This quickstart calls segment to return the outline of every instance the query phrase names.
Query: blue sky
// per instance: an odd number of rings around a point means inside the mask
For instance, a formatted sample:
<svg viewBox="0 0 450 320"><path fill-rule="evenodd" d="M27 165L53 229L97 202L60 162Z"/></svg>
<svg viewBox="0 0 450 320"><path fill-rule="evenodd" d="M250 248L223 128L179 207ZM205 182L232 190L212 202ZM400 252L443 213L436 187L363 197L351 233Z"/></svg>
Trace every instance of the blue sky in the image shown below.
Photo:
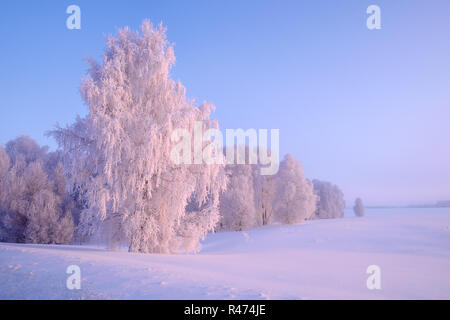
<svg viewBox="0 0 450 320"><path fill-rule="evenodd" d="M125 26L137 29L146 17L156 24L162 21L168 29L168 39L175 43L176 64L172 77L186 85L188 96L214 103L218 109L213 116L219 120L221 128L280 128L281 154L291 153L302 162L308 177L332 181L343 189L348 204L361 195L367 204L401 204L431 202L450 198L450 1L383 1L377 0L309 1L218 1L151 1L2 1L0 20L0 36L2 40L0 55L0 144L23 134L29 135L40 143L56 147L55 142L43 135L57 123L64 124L71 123L77 114L85 115L87 110L79 95L80 80L87 68L84 57L90 56L100 60L106 36ZM72 4L80 6L82 15L81 30L67 30L65 23L67 18L66 7ZM381 7L381 30L368 30L366 26L366 9L372 3Z"/></svg>

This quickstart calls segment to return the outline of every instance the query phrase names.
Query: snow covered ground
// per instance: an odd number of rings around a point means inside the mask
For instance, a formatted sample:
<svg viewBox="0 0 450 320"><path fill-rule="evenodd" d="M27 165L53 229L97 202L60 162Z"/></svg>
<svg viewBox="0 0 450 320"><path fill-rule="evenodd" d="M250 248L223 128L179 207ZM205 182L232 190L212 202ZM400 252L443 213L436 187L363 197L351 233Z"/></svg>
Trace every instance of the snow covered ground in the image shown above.
<svg viewBox="0 0 450 320"><path fill-rule="evenodd" d="M0 299L350 299L450 299L450 208L436 209L367 209L365 218L355 218L348 210L344 219L310 221L302 225L287 226L275 225L244 232L211 233L203 243L203 250L198 255L158 255L132 254L124 252L109 252L94 246L73 246L29 245L0 243ZM66 288L66 268L70 265L78 265L81 269L81 290L70 290ZM381 290L369 290L366 286L368 265L378 265L381 270Z"/></svg>

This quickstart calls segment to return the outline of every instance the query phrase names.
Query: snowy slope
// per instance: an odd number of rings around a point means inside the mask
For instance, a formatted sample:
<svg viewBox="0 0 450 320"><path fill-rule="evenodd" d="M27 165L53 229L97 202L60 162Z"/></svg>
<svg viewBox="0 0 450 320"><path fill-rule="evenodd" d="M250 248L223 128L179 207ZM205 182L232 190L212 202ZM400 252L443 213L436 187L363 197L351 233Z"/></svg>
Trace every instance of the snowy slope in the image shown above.
<svg viewBox="0 0 450 320"><path fill-rule="evenodd" d="M23 298L28 299L166 299L346 299L350 298L363 299L450 299L450 209L368 209L366 218L356 218L348 211L344 219L310 221L302 225L287 226L275 225L244 232L211 233L203 243L203 250L198 255L148 255L123 252L108 252L93 246L63 246L0 244L0 298L5 299ZM66 285L66 268L70 265L80 265L82 276L82 290L67 290ZM366 286L366 267L374 264L381 268L381 290L368 290Z"/></svg>

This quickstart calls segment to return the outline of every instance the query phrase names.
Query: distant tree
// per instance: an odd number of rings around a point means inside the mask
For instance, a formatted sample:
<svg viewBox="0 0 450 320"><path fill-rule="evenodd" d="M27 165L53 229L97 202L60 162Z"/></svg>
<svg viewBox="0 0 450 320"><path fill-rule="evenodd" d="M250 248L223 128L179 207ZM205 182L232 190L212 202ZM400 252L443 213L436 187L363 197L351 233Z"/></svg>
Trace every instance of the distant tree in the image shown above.
<svg viewBox="0 0 450 320"><path fill-rule="evenodd" d="M364 216L365 212L365 207L364 209L363 203L360 197L355 200L355 203L353 209L356 216L360 217Z"/></svg>
<svg viewBox="0 0 450 320"><path fill-rule="evenodd" d="M436 203L436 207L450 207L450 200L446 200L448 201L439 201Z"/></svg>
<svg viewBox="0 0 450 320"><path fill-rule="evenodd" d="M142 25L140 33L131 31L127 28L118 31L118 35L108 39L102 66L91 60L88 76L83 80L81 88L82 96L90 110L85 119L78 118L74 124L66 128L59 128L51 133L72 160L69 184L85 190L86 208L81 212L78 230L86 236L107 236L112 247L125 240L129 245L129 251L148 253L176 253L180 251L198 251L200 247L199 240L215 227L219 220L219 194L227 187L223 165L189 164L175 164L170 153L178 141L172 141L172 135L176 129L183 129L192 135L195 123L202 122L204 130L212 127L217 128L217 122L209 118L213 106L204 102L199 108L186 98L184 87L170 78L170 70L175 61L173 49L166 39L165 28L155 28L146 20ZM196 203L190 207L200 209L191 211L186 210L189 200Z"/></svg>
<svg viewBox="0 0 450 320"><path fill-rule="evenodd" d="M337 218L342 218L344 215L345 201L343 192L339 188L339 187L328 182L314 179L313 181L314 191L318 198L317 208L315 213L314 218L322 219Z"/></svg>
<svg viewBox="0 0 450 320"><path fill-rule="evenodd" d="M313 185L306 179L301 164L292 155L288 154L280 164L280 168L276 177L276 186L274 208L277 220L282 223L289 224L293 224L300 223L314 215L316 208L316 204L317 198L313 191Z"/></svg>

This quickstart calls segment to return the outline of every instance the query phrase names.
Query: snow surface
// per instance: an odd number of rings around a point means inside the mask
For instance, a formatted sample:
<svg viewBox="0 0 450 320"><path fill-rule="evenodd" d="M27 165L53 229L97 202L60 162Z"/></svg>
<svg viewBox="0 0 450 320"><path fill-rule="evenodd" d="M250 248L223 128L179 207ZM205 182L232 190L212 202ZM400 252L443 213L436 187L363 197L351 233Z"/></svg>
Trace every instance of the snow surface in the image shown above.
<svg viewBox="0 0 450 320"><path fill-rule="evenodd" d="M349 210L343 219L309 221L301 225L286 226L274 225L243 232L225 232L207 235L200 254L165 255L159 254L138 254L123 252L109 252L95 246L81 246L29 245L0 243L0 299L7 299L355 299L450 299L450 208L426 209L367 209L365 218L355 218ZM82 281L80 290L70 290L66 288L66 268L72 264L80 266ZM381 268L381 290L370 290L366 288L367 267L374 264Z"/></svg>

